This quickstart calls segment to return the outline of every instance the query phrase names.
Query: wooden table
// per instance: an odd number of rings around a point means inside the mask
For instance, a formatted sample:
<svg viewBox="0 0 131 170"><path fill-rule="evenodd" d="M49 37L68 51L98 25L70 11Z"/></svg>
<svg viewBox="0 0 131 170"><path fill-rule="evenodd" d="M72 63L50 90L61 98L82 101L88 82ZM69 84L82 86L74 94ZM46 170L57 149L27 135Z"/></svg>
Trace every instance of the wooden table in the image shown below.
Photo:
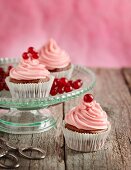
<svg viewBox="0 0 131 170"><path fill-rule="evenodd" d="M82 153L71 150L66 146L61 130L54 130L54 129L44 133L35 134L31 135L14 135L2 133L0 135L16 146L21 147L27 145L31 145L45 149L47 151L47 155L44 160L36 161L28 160L21 158L19 159L21 165L19 170L66 170L127 170L131 170L131 93L131 69L105 69L100 68L92 70L95 71L97 78L96 85L93 91L96 99L100 103L107 113L112 125L112 129L110 134L104 147L101 151L90 153ZM79 102L80 98L76 98L67 102L63 104L58 105L52 108L52 111L61 113L61 117L58 124L61 124L62 120L67 112L74 106Z"/></svg>

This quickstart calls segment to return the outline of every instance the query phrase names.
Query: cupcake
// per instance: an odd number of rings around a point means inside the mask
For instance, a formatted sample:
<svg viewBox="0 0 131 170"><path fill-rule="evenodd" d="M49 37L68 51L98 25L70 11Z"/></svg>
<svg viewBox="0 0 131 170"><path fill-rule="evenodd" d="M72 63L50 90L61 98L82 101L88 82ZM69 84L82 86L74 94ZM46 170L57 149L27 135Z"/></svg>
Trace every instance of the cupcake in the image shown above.
<svg viewBox="0 0 131 170"><path fill-rule="evenodd" d="M83 98L79 105L75 107L67 114L66 114L64 123L63 128L64 137L68 147L74 150L79 151L86 152L90 152L99 150L103 147L107 137L110 131L111 127L111 126L108 120L107 119L107 115L105 111L103 111L99 103L97 103L94 99L93 101L93 96L90 94L86 94Z"/></svg>
<svg viewBox="0 0 131 170"><path fill-rule="evenodd" d="M56 77L58 78L65 77L69 79L70 79L73 71L73 65L71 64L71 60L69 56L64 50L60 49L60 48L55 41L56 40L50 39L48 43L39 50L40 59L39 57L40 62L45 64L47 69Z"/></svg>
<svg viewBox="0 0 131 170"><path fill-rule="evenodd" d="M54 78L54 77L50 75L50 72L46 69L45 65L41 64L40 63L38 59L39 58L38 53L34 51L33 47L29 47L28 52L23 53L21 60L17 67L10 70L9 77L6 78L6 83L10 90L11 94L13 98L39 98L46 97L49 95L50 91Z"/></svg>

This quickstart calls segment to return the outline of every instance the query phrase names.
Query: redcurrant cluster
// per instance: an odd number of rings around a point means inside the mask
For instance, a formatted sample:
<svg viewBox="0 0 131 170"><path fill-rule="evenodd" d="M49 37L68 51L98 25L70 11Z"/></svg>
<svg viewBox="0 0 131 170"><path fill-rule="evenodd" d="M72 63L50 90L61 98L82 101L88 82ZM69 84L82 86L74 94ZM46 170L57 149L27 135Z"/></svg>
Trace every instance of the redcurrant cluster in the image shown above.
<svg viewBox="0 0 131 170"><path fill-rule="evenodd" d="M75 89L79 89L82 85L83 83L81 79L75 80L76 81L70 80L66 79L68 78L63 77L59 79L57 78L55 78L55 79L52 86L50 93L53 97L54 96L57 94L63 94L65 92L67 93L73 91Z"/></svg>
<svg viewBox="0 0 131 170"><path fill-rule="evenodd" d="M7 72L6 70L5 72L3 68L0 68L0 91L4 90L4 89L8 91L9 90L5 82L5 78L9 76L9 74L10 70L14 67L11 66L8 66Z"/></svg>
<svg viewBox="0 0 131 170"><path fill-rule="evenodd" d="M22 55L23 59L27 60L28 59L31 57L31 59L38 59L39 57L38 53L35 51L33 47L29 47L26 53L25 51Z"/></svg>

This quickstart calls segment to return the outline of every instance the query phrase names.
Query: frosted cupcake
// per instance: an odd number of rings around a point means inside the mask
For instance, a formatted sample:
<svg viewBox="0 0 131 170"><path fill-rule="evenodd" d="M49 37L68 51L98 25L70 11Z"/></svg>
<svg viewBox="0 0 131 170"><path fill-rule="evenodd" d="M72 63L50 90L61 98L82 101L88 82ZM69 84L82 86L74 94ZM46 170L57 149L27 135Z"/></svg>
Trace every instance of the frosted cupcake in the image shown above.
<svg viewBox="0 0 131 170"><path fill-rule="evenodd" d="M47 69L56 77L58 78L65 77L69 79L71 78L72 73L73 69L73 65L71 64L71 60L69 56L64 50L60 49L60 48L55 41L56 40L50 39L48 43L39 50L40 60L40 62L45 64Z"/></svg>
<svg viewBox="0 0 131 170"><path fill-rule="evenodd" d="M6 78L6 83L10 90L11 94L13 98L39 98L46 97L49 95L50 91L54 78L54 77L50 75L50 72L46 69L45 65L39 63L38 57L39 59L38 53L34 51L33 47L28 48L28 52L23 53L22 57L19 64L16 68L13 68L10 70L9 77Z"/></svg>
<svg viewBox="0 0 131 170"><path fill-rule="evenodd" d="M65 117L65 123L64 121L63 131L66 142L68 147L74 150L86 152L96 151L101 149L103 147L107 137L110 131L111 127L111 126L108 120L107 119L107 115L105 111L103 111L99 103L97 103L94 99L93 101L93 96L90 94L86 94L83 99L78 106L74 107Z"/></svg>

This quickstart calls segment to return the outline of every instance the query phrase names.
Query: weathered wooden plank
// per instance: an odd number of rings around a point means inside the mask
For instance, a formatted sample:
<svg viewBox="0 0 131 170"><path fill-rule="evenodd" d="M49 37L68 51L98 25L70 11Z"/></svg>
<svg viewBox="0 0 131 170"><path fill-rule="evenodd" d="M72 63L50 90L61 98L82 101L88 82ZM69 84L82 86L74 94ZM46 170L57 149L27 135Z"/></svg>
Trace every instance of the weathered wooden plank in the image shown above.
<svg viewBox="0 0 131 170"><path fill-rule="evenodd" d="M97 152L89 153L82 153L70 150L66 145L65 148L65 155L66 161L65 159L66 169L69 170L86 170L90 169L99 170L107 170L105 169L112 170L125 170L123 169L130 170L131 168L130 160L131 156L130 143L131 131L130 127L131 117L131 97L127 86L126 85L125 81L121 73L121 70L113 69L112 70L108 69L97 69L95 70L97 78L97 79L95 88L93 92L97 101L99 102L106 111L108 115L111 122L112 126L111 132L103 149L103 150ZM74 105L78 104L78 99L74 99L76 100L69 101L65 103L65 105L64 109L65 115L72 107L72 105Z"/></svg>
<svg viewBox="0 0 131 170"><path fill-rule="evenodd" d="M130 129L131 116L130 111L131 113L131 108L130 104L131 98L127 87L123 78L120 70L96 69L95 71L97 75L97 83L94 91L93 92L98 102L100 102L103 107L107 112L111 121L112 125L112 129L111 133L103 150L97 152L91 153L82 153L70 150L69 148L65 147L65 156L64 154L63 146L64 144L60 128L57 133L53 130L44 133L31 135L10 135L3 133L0 134L2 136L6 139L12 144L16 146L22 147L26 145L32 145L47 150L47 155L45 159L40 161L31 161L21 158L20 159L21 166L19 169L27 170L28 169L34 170L37 169L45 169L43 170L50 169L56 169L61 170L66 168L70 170L96 169L104 170L107 169L131 169L130 164L130 155L131 157L130 148L130 144L131 140L130 138L131 134ZM70 108L78 103L79 99L78 98L71 101L65 102L64 112L67 113ZM62 105L58 105L60 106L55 106L54 111L62 114L62 109L63 111ZM62 120L62 115L59 122L63 121ZM57 140L55 140L54 136L57 136ZM64 164L64 155L66 160Z"/></svg>
<svg viewBox="0 0 131 170"><path fill-rule="evenodd" d="M28 160L21 157L19 157L20 165L20 166L19 170L28 170L26 169L35 170L43 170L41 169L47 170L45 169L49 170L53 169L54 170L64 170L65 168L64 159L63 136L61 133L61 131L57 131L56 129L52 129L52 130L46 132L30 135L15 135L3 133L0 134L0 136L5 138L10 143L15 146L23 147L33 145L31 146L38 147L39 147L46 150L47 154L44 160ZM51 108L52 112L53 112L56 114L60 114L61 116L59 120L59 124L61 124L63 117L63 108L62 104L56 106ZM56 138L57 136L57 140Z"/></svg>

